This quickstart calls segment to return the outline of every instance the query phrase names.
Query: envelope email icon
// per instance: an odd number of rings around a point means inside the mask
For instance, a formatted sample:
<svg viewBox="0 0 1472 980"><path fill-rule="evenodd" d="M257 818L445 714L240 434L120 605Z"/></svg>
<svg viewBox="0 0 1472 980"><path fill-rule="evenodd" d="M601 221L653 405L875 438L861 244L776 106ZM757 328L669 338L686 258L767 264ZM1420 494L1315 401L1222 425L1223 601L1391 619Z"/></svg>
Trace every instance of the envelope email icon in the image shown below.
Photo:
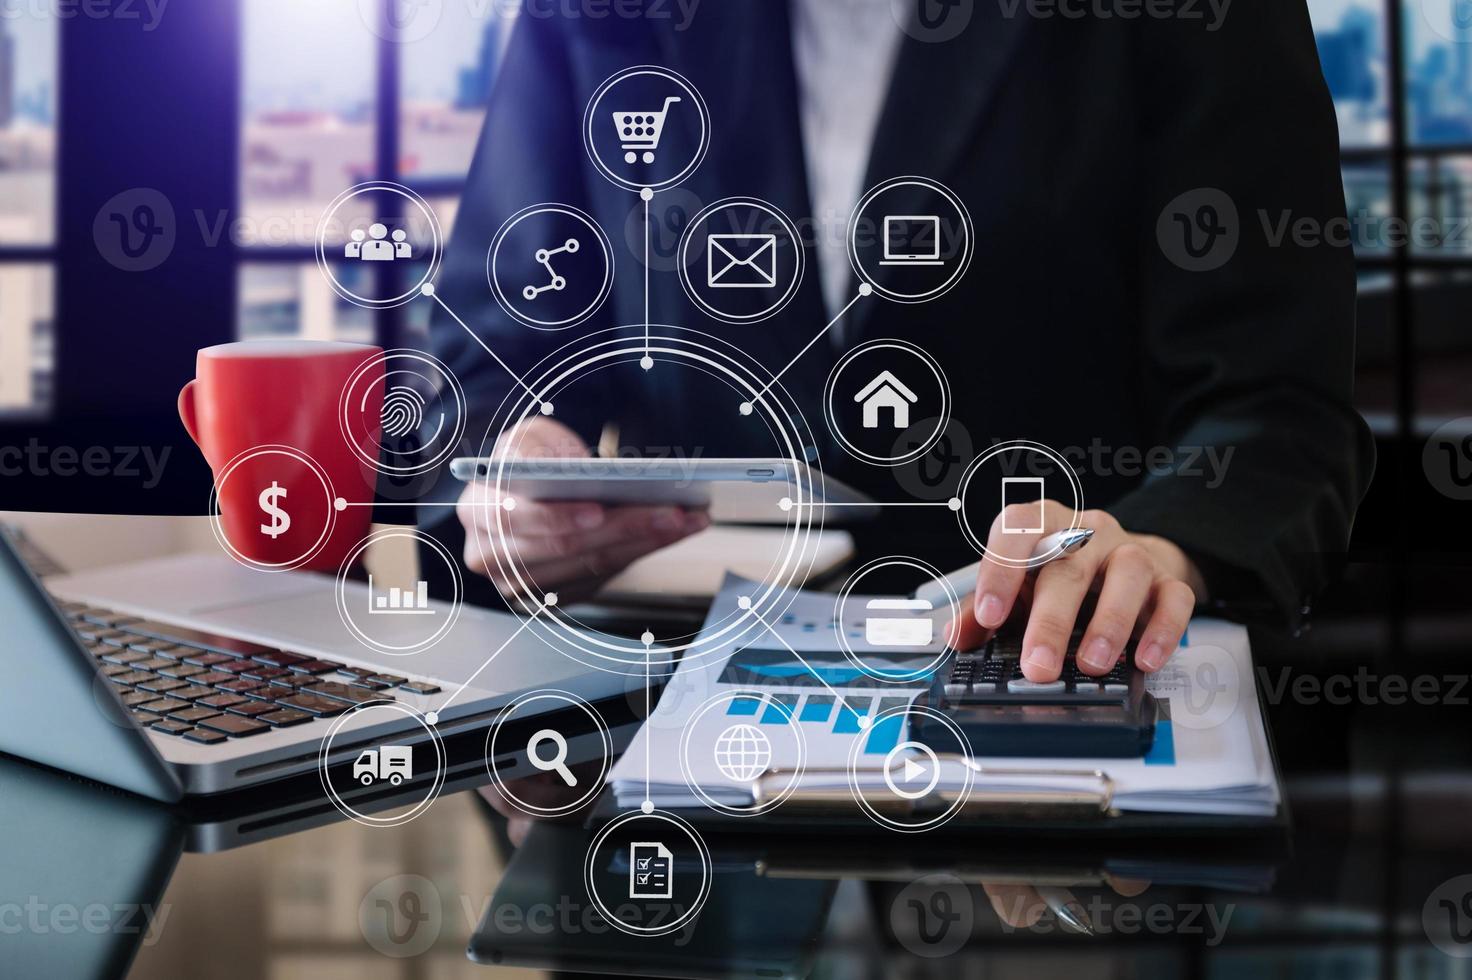
<svg viewBox="0 0 1472 980"><path fill-rule="evenodd" d="M776 286L776 234L713 234L708 237L708 285L713 288L771 288Z"/></svg>

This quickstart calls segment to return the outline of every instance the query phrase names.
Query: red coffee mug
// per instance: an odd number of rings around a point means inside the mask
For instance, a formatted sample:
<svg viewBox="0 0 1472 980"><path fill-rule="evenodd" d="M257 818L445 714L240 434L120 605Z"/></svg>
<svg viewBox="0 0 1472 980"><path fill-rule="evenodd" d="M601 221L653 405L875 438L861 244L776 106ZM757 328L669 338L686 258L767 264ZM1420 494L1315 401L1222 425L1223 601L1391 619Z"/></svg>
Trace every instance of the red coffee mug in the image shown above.
<svg viewBox="0 0 1472 980"><path fill-rule="evenodd" d="M350 380L356 394L351 410L363 414L360 430L376 441L384 389L381 347L346 343L283 340L238 342L199 350L195 378L185 385L177 401L181 420L213 472L218 511L217 534L226 550L245 563L264 570L309 569L336 571L347 554L369 531L371 506L337 506L339 500L362 505L374 500L377 473L366 453L350 446L344 433L342 396Z"/></svg>

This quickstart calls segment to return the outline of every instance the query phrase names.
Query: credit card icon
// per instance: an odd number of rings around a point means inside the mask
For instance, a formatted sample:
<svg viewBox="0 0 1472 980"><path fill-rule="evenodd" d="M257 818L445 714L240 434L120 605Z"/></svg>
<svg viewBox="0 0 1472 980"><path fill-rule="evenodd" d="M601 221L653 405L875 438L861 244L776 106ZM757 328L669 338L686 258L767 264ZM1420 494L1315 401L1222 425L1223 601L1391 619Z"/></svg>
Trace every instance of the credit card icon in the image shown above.
<svg viewBox="0 0 1472 980"><path fill-rule="evenodd" d="M922 647L930 645L934 638L934 623L929 614L933 611L933 603L923 599L872 599L866 604L865 637L867 644L879 647Z"/></svg>

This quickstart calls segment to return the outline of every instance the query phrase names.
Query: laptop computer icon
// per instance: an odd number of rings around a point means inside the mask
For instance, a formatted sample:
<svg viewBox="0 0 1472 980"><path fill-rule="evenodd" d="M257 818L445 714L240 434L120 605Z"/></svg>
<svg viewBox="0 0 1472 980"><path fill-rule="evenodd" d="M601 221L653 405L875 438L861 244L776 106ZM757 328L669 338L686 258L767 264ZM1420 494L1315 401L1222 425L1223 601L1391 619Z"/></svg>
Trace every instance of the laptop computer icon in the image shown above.
<svg viewBox="0 0 1472 980"><path fill-rule="evenodd" d="M884 255L880 265L937 266L945 265L940 256L940 217L935 215L887 215L884 219Z"/></svg>

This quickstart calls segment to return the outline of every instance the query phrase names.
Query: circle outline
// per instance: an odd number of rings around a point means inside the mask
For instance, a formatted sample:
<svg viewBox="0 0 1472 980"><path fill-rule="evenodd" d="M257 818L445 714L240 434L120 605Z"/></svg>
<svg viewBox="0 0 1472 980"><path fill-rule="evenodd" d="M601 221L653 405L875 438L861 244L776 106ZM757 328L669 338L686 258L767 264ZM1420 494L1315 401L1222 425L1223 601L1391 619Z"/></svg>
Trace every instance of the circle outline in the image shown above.
<svg viewBox="0 0 1472 980"><path fill-rule="evenodd" d="M842 448L852 456L873 465L892 468L907 464L921 458L941 440L951 420L952 398L948 378L938 362L929 352L915 344L894 338L881 338L865 342L849 351L832 368L825 383L824 400L824 416L830 432ZM837 421L833 401L839 374L857 357L875 350L890 348L900 350L919 358L932 372L940 383L942 403L934 431L918 449L897 457L881 456L865 452L848 441Z"/></svg>
<svg viewBox="0 0 1472 980"><path fill-rule="evenodd" d="M505 798L531 817L557 816L572 812L585 804L602 790L605 779L612 765L612 739L607 725L589 702L569 692L549 688L529 692L518 697L500 710L487 733L484 755L488 773ZM527 702L543 698L563 701L580 709L593 720L603 745L602 767L597 777L590 780L587 790L574 802L560 807L543 808L528 804L508 790L500 774L492 764L492 760L495 738L512 713ZM531 751L529 743L525 750L530 757Z"/></svg>
<svg viewBox="0 0 1472 980"><path fill-rule="evenodd" d="M938 298L953 289L968 270L974 256L975 246L974 228L969 213L961 199L950 188L930 178L914 175L904 175L886 180L867 191L858 201L850 215L847 242L848 257L858 280L870 284L877 293L892 301L907 304L917 304ZM917 186L939 193L955 210L961 219L965 242L963 259L947 280L939 286L920 294L900 293L881 285L878 277L865 270L859 258L856 237L863 210L883 192L904 186Z"/></svg>
<svg viewBox="0 0 1472 980"><path fill-rule="evenodd" d="M269 573L296 569L314 559L326 546L336 525L337 511L335 504L337 497L325 469L307 454L293 447L276 444L267 444L242 451L227 464L220 479L213 481L207 511L211 516L211 527L217 541L227 553L248 568ZM301 556L288 562L269 563L256 561L241 553L229 539L220 521L223 512L219 507L219 492L237 467L257 456L267 454L284 455L306 465L318 479L326 493L328 518L323 530L310 549Z"/></svg>
<svg viewBox="0 0 1472 980"><path fill-rule="evenodd" d="M466 425L466 399L461 384L448 366L430 354L408 348L396 348L382 352L364 362L350 377L344 386L339 402L339 418L341 434L349 447L361 461L369 463L378 473L388 476L412 476L421 474L437 467L455 452L463 438ZM430 460L409 466L400 466L384 463L381 456L372 456L351 436L349 420L353 393L361 376L376 365L383 365L387 377L389 359L401 357L423 362L439 373L448 383L456 402L457 419L452 434L446 445Z"/></svg>
<svg viewBox="0 0 1472 980"><path fill-rule="evenodd" d="M510 390L495 418L506 417L498 432L505 434L536 414L536 404L558 387L574 383L585 369L632 361L632 355L660 354L717 370L754 394L763 381L755 369L767 370L756 361L744 362L704 340L726 343L708 334L672 325L655 324L662 331L682 332L702 339L665 334L643 334L643 326L613 327L576 339L545 358L534 370L542 372L523 388ZM557 610L543 609L532 615L548 612L546 628L531 631L558 651L585 665L622 674L635 670L642 675L647 668L648 647L627 646L590 636L560 618ZM769 583L764 581L761 603L773 608L784 601L787 606L796 598L793 590L779 584L787 578L787 568L811 565L817 535L821 530L821 508L810 503L822 497L822 469L815 460L798 468L797 495L807 500L797 521L786 526L794 530L792 545L787 547L782 571ZM783 405L773 394L787 395L780 384L770 384L762 398L767 418L778 431L787 450L783 458L795 464L804 460L795 443L810 449L814 442L803 439L803 432L812 435L795 404ZM676 645L661 643L664 652L697 651L683 659L694 659L737 640L759 624L761 618L744 609L741 615L709 636L703 628L693 640ZM490 556L477 526L475 539L488 568L492 559L525 596L539 593L510 557L514 549L494 547ZM495 508L490 544L505 543L504 508ZM496 470L494 487L505 495L504 453ZM575 655L568 646L592 658L591 662ZM739 625L740 629L733 637L725 635ZM497 426L493 420L485 441ZM512 606L522 616L518 603Z"/></svg>
<svg viewBox="0 0 1472 980"><path fill-rule="evenodd" d="M752 324L771 318L785 308L797 294L805 273L806 263L805 250L797 226L783 211L766 201L752 197L736 196L720 200L704 208L690 219L682 233L678 250L677 269L682 287L692 302L704 312L716 319L735 324ZM689 249L695 240L694 228L707 221L718 211L737 206L743 206L762 211L777 219L792 242L796 257L795 267L792 279L781 297L758 313L742 315L730 314L718 309L695 289L689 278Z"/></svg>
<svg viewBox="0 0 1472 980"><path fill-rule="evenodd" d="M436 214L426 200L410 188L391 181L374 180L355 185L342 192L330 204L319 221L315 245L315 250L318 266L338 296L360 307L379 310L399 307L419 296L423 287L433 281L438 272L443 257L442 234ZM338 280L326 255L325 237L329 226L339 209L352 198L371 191L383 191L397 194L413 203L426 216L431 232L431 258L423 276L410 288L400 295L384 299L371 299L355 293Z"/></svg>
<svg viewBox="0 0 1472 980"><path fill-rule="evenodd" d="M1012 440L991 446L967 466L957 487L956 498L962 502L960 508L955 511L964 536L969 544L984 558L1009 567L1028 569L1039 567L1062 555L1062 544L1058 545L1042 556L1031 555L1025 559L1012 559L992 554L971 526L965 505L970 482L982 465L1001 452L1021 449L1043 453L1067 475L1074 498L1073 516L1069 527L1061 530L1073 531L1081 528L1082 514L1085 508L1082 485L1074 469L1061 454L1041 443L1029 440Z"/></svg>
<svg viewBox="0 0 1472 980"><path fill-rule="evenodd" d="M629 935L655 937L678 931L685 923L699 914L710 894L713 876L713 864L705 843L693 826L677 815L664 810L652 809L648 811L629 811L612 820L600 830L591 842L584 861L584 881L585 887L596 909L611 926ZM598 849L610 834L620 826L638 819L656 819L670 823L687 835L696 846L702 865L702 886L694 902L680 915L656 927L638 927L625 922L609 912L593 884L593 863Z"/></svg>
<svg viewBox="0 0 1472 980"><path fill-rule="evenodd" d="M423 813L440 795L447 773L447 755L439 734L417 709L401 702L385 699L377 699L356 705L334 719L319 748L318 765L319 779L334 806L347 817L363 825L373 827L395 827L406 823ZM380 818L361 813L342 800L327 775L327 760L332 741L346 722L360 712L371 708L391 708L399 711L419 723L430 736L430 743L434 746L437 760L436 777L427 796L407 812L392 818Z"/></svg>
<svg viewBox="0 0 1472 980"><path fill-rule="evenodd" d="M370 532L351 549L344 559L338 572L335 593L337 610L344 625L352 635L367 647L385 656L406 657L421 653L437 644L452 630L463 608L464 588L458 565L446 547L436 539L416 527L395 525ZM357 625L348 609L345 591L349 573L357 558L376 542L407 536L416 542L427 543L450 569L453 588L450 612L429 638L408 646L399 646L375 640Z"/></svg>
<svg viewBox="0 0 1472 980"><path fill-rule="evenodd" d="M634 192L653 191L677 186L693 173L703 161L708 151L710 142L710 116L705 100L693 84L677 72L653 65L636 65L620 70L605 80L591 96L585 108L582 131L585 150L599 172L614 185ZM700 118L701 128L696 152L683 168L672 177L653 183L631 181L617 175L595 150L596 138L592 132L597 107L617 83L640 75L651 75L663 78L681 88L690 96Z"/></svg>
<svg viewBox="0 0 1472 980"><path fill-rule="evenodd" d="M493 294L501 308L521 324L543 332L556 332L568 329L585 321L599 310L610 296L615 272L615 255L610 241L604 231L592 217L574 206L555 203L529 205L507 218L497 230L488 249L485 263L487 279ZM592 231L602 251L605 262L604 277L597 296L574 316L560 320L540 320L521 311L510 302L497 278L495 271L497 257L506 237L516 225L527 219L543 213L563 214L581 223Z"/></svg>
<svg viewBox="0 0 1472 980"><path fill-rule="evenodd" d="M850 792L861 809L879 825L903 833L923 833L937 828L950 820L964 807L973 789L976 774L970 766L961 766L966 777L962 789L946 810L920 824L907 824L885 817L875 809L858 787L858 758L864 739L856 735L850 750L848 772ZM895 714L921 714L942 724L954 735L967 758L973 758L971 746L963 731L950 719L940 712L928 706L911 703L896 706L881 712L875 716L869 730L888 717Z"/></svg>
<svg viewBox="0 0 1472 980"><path fill-rule="evenodd" d="M807 751L805 738L792 707L768 696L754 694L746 689L717 693L706 700L691 714L683 726L679 758L682 774L688 786L713 810L734 817L752 817L770 812L791 796L796 789L806 766ZM768 800L745 807L735 807L715 801L692 776L689 754L695 723L720 702L732 701L737 698L749 698L777 708L786 718L786 728L791 730L797 745L797 760L791 770L790 780L779 793Z"/></svg>
<svg viewBox="0 0 1472 980"><path fill-rule="evenodd" d="M947 578L929 563L912 557L895 555L874 559L862 566L850 575L835 600L836 633L840 647L851 663L867 676L882 683L898 685L912 685L929 679L948 654L950 644L944 644L933 660L922 668L902 673L875 670L870 668L852 648L847 635L845 611L847 601L853 590L865 576L884 568L898 565L920 571L932 581L940 584L948 601L948 606L959 610L961 600Z"/></svg>

